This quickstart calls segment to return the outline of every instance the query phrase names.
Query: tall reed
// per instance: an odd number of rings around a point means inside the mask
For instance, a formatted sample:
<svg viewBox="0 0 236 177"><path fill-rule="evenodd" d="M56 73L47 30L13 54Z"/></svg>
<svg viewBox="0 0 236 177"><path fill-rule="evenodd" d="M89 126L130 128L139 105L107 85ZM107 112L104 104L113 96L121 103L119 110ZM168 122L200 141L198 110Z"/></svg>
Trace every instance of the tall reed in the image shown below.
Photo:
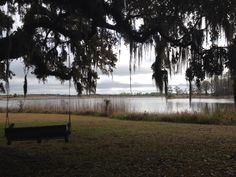
<svg viewBox="0 0 236 177"><path fill-rule="evenodd" d="M16 107L12 107L8 110L11 112L39 113L49 113L68 114L70 105L71 114L90 115L103 116L107 116L113 118L125 120L146 121L176 122L177 123L188 123L211 124L236 125L236 112L234 108L230 108L218 109L215 111L209 111L209 109L205 109L201 112L190 112L164 113L150 113L146 112L142 113L130 113L131 108L128 101L127 103L125 100L118 97L109 97L111 98L104 97L106 98L93 99L89 99L85 101L83 99L73 100L73 104L69 104L68 99L59 99L54 102L42 102L42 104L34 104L33 100L31 104L25 104L20 100ZM0 112L4 112L7 110L4 108L0 108Z"/></svg>

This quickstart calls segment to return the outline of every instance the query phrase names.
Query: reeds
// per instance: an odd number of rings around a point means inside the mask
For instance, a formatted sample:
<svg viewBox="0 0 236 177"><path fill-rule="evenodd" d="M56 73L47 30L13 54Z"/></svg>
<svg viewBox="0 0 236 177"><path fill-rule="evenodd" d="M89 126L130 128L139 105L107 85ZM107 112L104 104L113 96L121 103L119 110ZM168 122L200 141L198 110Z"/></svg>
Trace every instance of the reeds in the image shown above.
<svg viewBox="0 0 236 177"><path fill-rule="evenodd" d="M97 99L91 99L84 101L80 99L76 102L70 105L70 110L72 114L82 115L105 116L112 118L124 120L145 121L173 122L178 123L186 123L209 124L235 125L236 125L236 110L233 108L222 109L218 109L212 112L207 109L201 112L189 112L163 113L150 113L146 112L140 113L130 113L130 107L129 103L122 99L114 97L108 99L101 98ZM57 101L47 102L42 102L42 104L25 104L20 99L18 105L18 106L10 108L9 111L14 113L18 112L31 113L45 113L50 114L54 113L61 114L69 114L69 104L68 100L64 99L58 99ZM0 112L5 112L6 110L1 107Z"/></svg>
<svg viewBox="0 0 236 177"><path fill-rule="evenodd" d="M69 105L69 101L65 99L51 100L47 101L41 100L33 101L35 100L26 100L29 102L25 102L22 100L18 100L18 102L13 106L9 108L9 112L30 113L51 113L68 114L69 111L74 114L91 115L104 115L108 116L118 112L128 112L128 107L126 103L122 100L118 98L107 99L103 99L102 98L98 99L88 99L84 102L83 99L74 100L72 101L74 102ZM7 110L4 108L0 108L0 112L4 112ZM69 108L70 105L70 110Z"/></svg>
<svg viewBox="0 0 236 177"><path fill-rule="evenodd" d="M123 120L145 121L154 121L165 122L186 123L206 124L227 125L236 125L236 111L232 109L233 110L223 111L217 111L210 113L200 112L189 113L191 112L180 112L167 114L163 114L143 113L130 113L118 114L114 114L110 117L113 118Z"/></svg>

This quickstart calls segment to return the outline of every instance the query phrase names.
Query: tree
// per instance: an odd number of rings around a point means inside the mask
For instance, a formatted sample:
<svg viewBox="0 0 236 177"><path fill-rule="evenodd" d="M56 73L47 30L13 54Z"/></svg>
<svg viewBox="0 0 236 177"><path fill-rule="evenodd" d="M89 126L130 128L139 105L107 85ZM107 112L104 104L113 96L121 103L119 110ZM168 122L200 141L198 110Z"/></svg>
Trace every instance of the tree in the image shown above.
<svg viewBox="0 0 236 177"><path fill-rule="evenodd" d="M180 95L183 94L183 91L180 87L176 86L175 85L175 89L174 87L176 95Z"/></svg>
<svg viewBox="0 0 236 177"><path fill-rule="evenodd" d="M211 87L211 83L209 81L205 80L206 81L203 81L201 85L205 93L205 95L208 95L208 89L209 91Z"/></svg>
<svg viewBox="0 0 236 177"><path fill-rule="evenodd" d="M1 12L0 16L1 24L0 28L3 35L0 41L1 80L6 81L14 75L9 69L10 62L14 59L23 58L26 67L31 67L37 78L44 80L49 76L54 76L63 81L72 79L79 95L84 90L91 92L96 92L96 80L98 79L97 70L98 69L107 74L111 73L115 65L117 59L112 50L112 46L116 45L117 39L112 33L104 28L99 28L94 23L95 20L90 20L89 15L79 15L82 13L77 6L83 7L80 3L76 4L73 0L68 6L65 2L51 1L1 1L1 5L5 7ZM15 29L13 28L15 23L13 17L20 14L22 25ZM71 51L73 54L73 59L71 59L71 65L66 64L70 57ZM76 7L70 6L74 4Z"/></svg>
<svg viewBox="0 0 236 177"><path fill-rule="evenodd" d="M155 60L152 67L154 73L153 77L160 90L168 91L168 75L177 72L186 65L191 69L193 79L191 81L199 83L207 76L221 75L225 67L229 68L234 77L234 48L236 44L232 42L235 31L235 0L144 0L132 0L126 1L114 0L14 0L0 0L0 5L3 7L0 13L0 30L2 33L0 40L0 50L1 72L0 79L5 80L13 76L6 61L10 62L14 59L23 58L26 66L33 68L33 71L37 78L45 80L49 75L55 76L62 81L72 78L79 94L84 90L91 92L96 92L97 68L107 74L111 73L115 66L116 56L113 52L112 48L122 38L129 44L131 56L130 61L134 58L142 59L142 53L148 46L153 45L156 53ZM224 47L217 45L222 33L226 34L227 46ZM65 64L69 52L73 52L73 58L71 67ZM16 22L13 17L20 15L20 24L16 29ZM137 21L141 22L141 26L134 25ZM208 48L203 48L206 41L208 44ZM132 68L130 65L130 72Z"/></svg>
<svg viewBox="0 0 236 177"><path fill-rule="evenodd" d="M168 86L168 97L171 97L173 93L173 89L172 86Z"/></svg>
<svg viewBox="0 0 236 177"><path fill-rule="evenodd" d="M227 72L220 77L216 76L211 80L211 90L212 94L214 94L216 96L229 96L233 95L233 81L230 77L230 73L228 72Z"/></svg>

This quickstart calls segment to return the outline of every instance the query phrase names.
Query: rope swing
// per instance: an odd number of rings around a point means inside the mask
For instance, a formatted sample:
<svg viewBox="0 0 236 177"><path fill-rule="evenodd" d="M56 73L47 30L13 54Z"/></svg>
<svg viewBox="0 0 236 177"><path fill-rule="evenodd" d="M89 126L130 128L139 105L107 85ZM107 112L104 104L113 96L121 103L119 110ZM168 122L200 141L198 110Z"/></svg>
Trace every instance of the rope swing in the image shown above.
<svg viewBox="0 0 236 177"><path fill-rule="evenodd" d="M68 106L68 130L70 134L71 132L71 107L70 109L71 103L71 66L70 53L71 49L68 45L68 58L69 72L70 73L69 76L70 77L69 80L69 86L68 91L69 91L68 95L69 93L68 98L69 101Z"/></svg>
<svg viewBox="0 0 236 177"><path fill-rule="evenodd" d="M9 36L10 28L9 26L6 33L6 36L8 40L8 57L5 63L6 72L6 76L5 80L6 84L6 112L5 133L5 137L7 141L8 146L9 145L14 141L19 141L36 140L39 144L44 139L64 139L65 143L69 141L69 136L71 133L71 108L70 110L71 95L70 91L71 85L71 65L70 56L69 52L71 51L70 47L68 45L68 53L67 58L68 56L69 78L69 90L68 101L69 99L68 108L68 122L67 124L59 125L43 126L27 127L14 127L14 124L10 124L9 117L9 80L10 72L9 67L10 61L9 61L11 49L11 41ZM27 92L28 83L27 80L27 75L29 71L29 67L25 67L24 70L24 85L23 83L24 99L26 98ZM8 10L7 8L7 12L8 14Z"/></svg>
<svg viewBox="0 0 236 177"><path fill-rule="evenodd" d="M6 128L10 126L9 117L9 61L11 49L11 43L9 35L10 31L10 23L8 19L7 26L6 37L8 41L7 59L5 62L6 74L5 80L6 96L6 115L5 128ZM9 16L8 6L8 2L7 4L7 8L6 6L7 10L6 10L7 12L7 16Z"/></svg>

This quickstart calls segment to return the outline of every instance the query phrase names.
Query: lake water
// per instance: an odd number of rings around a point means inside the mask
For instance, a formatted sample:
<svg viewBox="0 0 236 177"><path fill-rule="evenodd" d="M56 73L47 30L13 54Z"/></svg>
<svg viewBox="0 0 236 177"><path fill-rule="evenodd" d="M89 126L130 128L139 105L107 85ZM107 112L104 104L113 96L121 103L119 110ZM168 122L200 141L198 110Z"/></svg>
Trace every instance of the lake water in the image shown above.
<svg viewBox="0 0 236 177"><path fill-rule="evenodd" d="M235 107L233 99L217 99L203 98L193 99L191 107L190 108L188 99L167 99L160 97L106 97L79 97L71 98L70 104L71 110L78 111L88 110L97 111L104 111L106 106L105 99L109 100L108 109L117 112L135 112L164 113L189 112L196 112L207 111L211 112L217 110L221 110ZM9 108L18 108L23 105L23 107L31 107L47 109L54 110L68 110L68 106L69 102L68 98L58 97L59 98L43 99L28 99L24 101L22 100L9 100ZM6 100L0 100L0 107L5 109L6 105Z"/></svg>

